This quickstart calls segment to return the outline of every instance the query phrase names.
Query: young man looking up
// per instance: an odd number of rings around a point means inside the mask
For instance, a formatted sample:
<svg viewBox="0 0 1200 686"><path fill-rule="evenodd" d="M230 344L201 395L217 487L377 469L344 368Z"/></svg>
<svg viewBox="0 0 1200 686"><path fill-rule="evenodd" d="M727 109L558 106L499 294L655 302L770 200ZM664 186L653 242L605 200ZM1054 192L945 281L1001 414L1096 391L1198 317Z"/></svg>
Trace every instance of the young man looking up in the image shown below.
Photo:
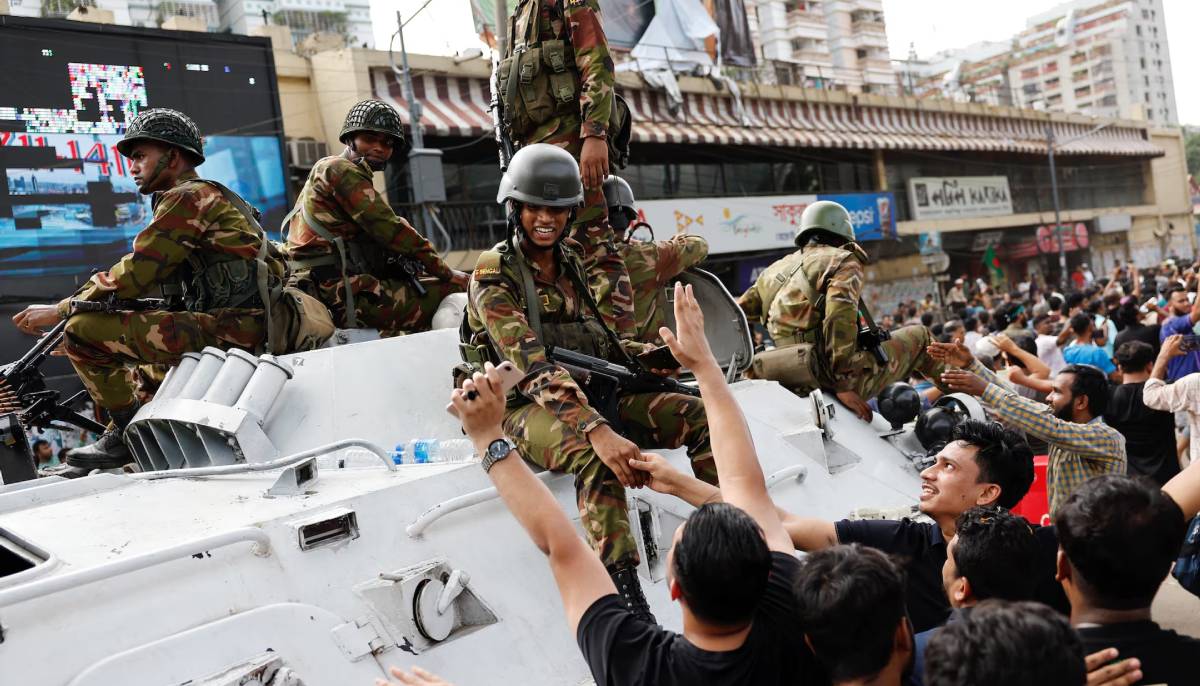
<svg viewBox="0 0 1200 686"><path fill-rule="evenodd" d="M1054 379L1045 403L1040 403L1020 396L974 359L965 348L944 344L933 344L930 354L962 368L957 370L949 369L943 375L943 380L952 390L977 396L993 408L998 418L1009 426L1045 441L1050 446L1047 474L1049 505L1051 515L1073 490L1089 478L1106 473L1124 473L1126 468L1125 438L1103 422L1103 414L1108 404L1108 382L1101 370L1088 365L1068 365Z"/></svg>
<svg viewBox="0 0 1200 686"><path fill-rule="evenodd" d="M703 316L691 290L675 286L676 336L664 327L660 332L677 359L695 373L706 402L716 468L722 477L724 502L702 506L677 530L667 561L671 597L680 603L684 632L677 634L641 620L621 600L602 563L583 542L549 490L535 477L502 432L505 401L497 372L489 365L452 394L452 401L479 453L486 456L482 463L507 506L549 560L569 623L598 686L652 684L659 686L678 684L764 685L805 683L813 666L804 647L792 588L800 567L787 534L770 499L746 423L704 336Z"/></svg>
<svg viewBox="0 0 1200 686"><path fill-rule="evenodd" d="M1071 602L1071 619L1089 652L1115 646L1123 657L1138 657L1146 684L1183 684L1196 682L1196 659L1200 654L1200 640L1164 630L1151 620L1151 604L1179 552L1187 528L1185 513L1170 494L1146 479L1119 475L1107 475L1090 480L1071 495L1054 518L1061 547L1058 560L1058 576ZM1174 491L1182 482L1176 481L1168 487Z"/></svg>
<svg viewBox="0 0 1200 686"><path fill-rule="evenodd" d="M1125 436L1129 473L1149 477L1161 487L1179 471L1175 439L1173 412L1148 407L1143 393L1155 359L1153 346L1137 340L1123 343L1117 348L1116 357L1121 373L1122 383L1112 387L1107 408L1104 415L1105 422ZM1182 386L1182 380L1173 386ZM1161 371L1165 372L1165 361Z"/></svg>
<svg viewBox="0 0 1200 686"><path fill-rule="evenodd" d="M903 571L883 553L875 549L854 544L836 546L813 553L805 558L795 589L805 641L835 686L900 686L903 674L910 668L913 654L913 633L906 615Z"/></svg>
<svg viewBox="0 0 1200 686"><path fill-rule="evenodd" d="M906 606L915 631L924 631L942 624L951 610L942 586L942 569L947 557L946 542L954 536L957 518L970 507L992 505L1010 508L1023 498L1033 480L1033 456L1023 438L992 423L967 420L954 429L953 440L938 454L936 463L921 473L920 511L933 519L934 523L883 520L833 521L802 517L784 512L783 522L796 549L811 552L839 544L860 543L906 559ZM649 473L651 489L676 496L696 506L721 498L722 491L673 468L666 460L651 455L630 463L636 468ZM1066 612L1066 602L1053 579L1053 559L1058 547L1051 531L1038 532L1042 552L1038 571L1040 599Z"/></svg>

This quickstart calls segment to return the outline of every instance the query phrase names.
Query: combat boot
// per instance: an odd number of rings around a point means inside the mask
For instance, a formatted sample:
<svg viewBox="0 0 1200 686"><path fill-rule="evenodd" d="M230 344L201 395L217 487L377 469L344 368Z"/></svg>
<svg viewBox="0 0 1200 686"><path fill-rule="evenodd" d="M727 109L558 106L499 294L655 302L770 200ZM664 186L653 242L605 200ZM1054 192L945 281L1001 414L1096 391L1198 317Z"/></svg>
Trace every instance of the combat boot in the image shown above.
<svg viewBox="0 0 1200 686"><path fill-rule="evenodd" d="M653 625L657 624L656 619L652 613L650 607L641 587L636 565L632 565L610 570L610 575L623 602L628 610L638 617Z"/></svg>
<svg viewBox="0 0 1200 686"><path fill-rule="evenodd" d="M117 469L135 460L124 441L124 431L138 410L138 405L123 410L109 411L112 423L107 431L94 443L71 450L66 454L66 465L75 469L62 471L56 474L69 478L84 475L95 469ZM82 469L82 474L76 472Z"/></svg>

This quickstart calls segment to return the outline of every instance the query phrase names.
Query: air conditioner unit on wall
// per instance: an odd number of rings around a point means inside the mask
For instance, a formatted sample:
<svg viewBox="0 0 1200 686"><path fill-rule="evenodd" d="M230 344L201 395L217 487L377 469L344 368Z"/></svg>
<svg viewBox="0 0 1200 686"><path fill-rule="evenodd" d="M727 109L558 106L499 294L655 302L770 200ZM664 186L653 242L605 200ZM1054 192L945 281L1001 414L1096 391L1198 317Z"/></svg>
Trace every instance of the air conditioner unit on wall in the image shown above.
<svg viewBox="0 0 1200 686"><path fill-rule="evenodd" d="M326 143L313 139L287 139L289 165L294 168L311 169L317 161L324 157L328 156L328 149Z"/></svg>

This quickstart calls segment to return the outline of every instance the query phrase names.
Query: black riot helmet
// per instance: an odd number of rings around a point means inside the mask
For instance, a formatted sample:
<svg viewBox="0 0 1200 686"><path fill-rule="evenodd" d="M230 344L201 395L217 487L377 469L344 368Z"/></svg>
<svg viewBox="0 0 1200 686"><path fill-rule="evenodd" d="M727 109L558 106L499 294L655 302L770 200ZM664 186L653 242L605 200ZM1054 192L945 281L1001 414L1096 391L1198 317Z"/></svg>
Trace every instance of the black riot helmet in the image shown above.
<svg viewBox="0 0 1200 686"><path fill-rule="evenodd" d="M132 155L133 146L140 142L150 140L166 144L180 149L191 155L196 166L204 162L203 142L200 132L194 121L184 114L176 110L164 108L154 108L139 113L128 126L124 136L116 145L118 152L125 157Z"/></svg>
<svg viewBox="0 0 1200 686"><path fill-rule="evenodd" d="M880 393L877 398L880 413L890 424L894 430L899 429L908 422L915 418L921 409L921 397L914 387L907 383L901 382L895 382L885 387Z"/></svg>
<svg viewBox="0 0 1200 686"><path fill-rule="evenodd" d="M634 194L629 184L623 178L616 176L608 176L602 185L608 211L609 220L613 230L619 234L625 231L637 218Z"/></svg>
<svg viewBox="0 0 1200 686"><path fill-rule="evenodd" d="M379 100L369 99L357 103L348 111L339 136L339 141L347 145L352 145L351 140L356 133L366 131L379 133L391 136L394 140L393 157L403 152L407 146L407 140L404 131L404 127L399 115L393 107Z"/></svg>

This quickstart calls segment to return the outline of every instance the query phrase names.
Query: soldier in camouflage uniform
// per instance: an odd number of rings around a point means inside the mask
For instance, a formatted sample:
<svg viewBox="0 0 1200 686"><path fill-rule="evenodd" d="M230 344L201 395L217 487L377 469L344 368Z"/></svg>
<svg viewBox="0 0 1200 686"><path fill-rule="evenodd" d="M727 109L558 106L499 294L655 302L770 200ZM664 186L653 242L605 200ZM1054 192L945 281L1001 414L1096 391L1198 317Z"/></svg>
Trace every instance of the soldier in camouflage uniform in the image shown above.
<svg viewBox="0 0 1200 686"><path fill-rule="evenodd" d="M96 404L107 411L113 423L96 443L70 451L62 475L77 476L96 468L116 468L133 461L121 435L138 408L134 375L138 366L175 364L185 352L201 350L207 346L253 350L264 341L264 310L257 282L258 259L264 237L256 224L247 219L221 187L199 179L193 169L204 161L202 141L196 124L180 112L156 108L139 114L131 123L116 149L130 160L129 170L141 194L153 194L153 221L134 238L132 251L107 271L95 274L77 294L55 305L34 305L13 317L20 330L33 334L66 318L65 352ZM71 301L128 300L157 294L161 287L163 294L178 293L182 300L182 310L75 312ZM276 280L283 276L283 263L266 255L263 262Z"/></svg>
<svg viewBox="0 0 1200 686"><path fill-rule="evenodd" d="M617 241L617 249L629 273L634 296L636 331L636 340L660 346L664 343L658 332L666 323L667 302L666 289L671 280L685 270L700 263L706 258L708 247L706 240L699 236L681 234L662 241L639 241L631 238L632 226L637 219L634 196L629 184L621 177L611 176L603 183L609 219Z"/></svg>
<svg viewBox="0 0 1200 686"><path fill-rule="evenodd" d="M800 394L821 388L834 390L841 401L861 418L869 420L872 412L866 402L891 382L906 380L916 371L941 387L942 364L925 353L932 337L927 327L916 325L898 329L882 345L889 359L884 366L858 344L862 306L861 299L867 255L856 242L849 214L840 204L820 200L805 209L795 241L801 249L768 267L737 301L749 318L765 325L778 349L756 355L751 375L779 381Z"/></svg>
<svg viewBox="0 0 1200 686"><path fill-rule="evenodd" d="M373 185L373 171L382 171L388 160L406 145L400 117L386 102L368 100L355 104L346 117L339 139L348 147L339 155L323 158L314 165L291 213L285 221L288 257L293 271L293 283L326 304L339 328L378 328L383 337L428 330L434 313L444 296L465 290L468 276L447 266L428 241L403 218L396 215ZM427 294L420 295L402 269L417 265L440 281L423 281Z"/></svg>
<svg viewBox="0 0 1200 686"><path fill-rule="evenodd" d="M620 340L604 326L585 285L577 242L564 237L567 222L583 193L572 156L553 146L533 144L518 151L502 181L498 201L508 203L510 238L480 257L470 282L463 354L470 366L508 360L526 374L509 403L503 427L525 458L545 468L575 474L581 524L632 611L652 619L637 578L638 551L630 527L624 488L644 486L644 476L629 467L628 460L640 456L639 447L687 448L695 475L712 484L717 478L702 399L670 393L633 393L620 399L618 411L623 436L596 410L568 372L548 360L547 347L558 346L614 361L622 358L620 348L636 353L647 347L630 340Z"/></svg>
<svg viewBox="0 0 1200 686"><path fill-rule="evenodd" d="M571 234L584 248L589 281L608 324L623 338L635 337L633 293L629 275L619 256L608 220L602 184L618 154L618 132L628 125L628 111L614 96L615 72L602 24L598 0L518 0L508 22L505 56L499 67L500 98L504 103L504 128L517 147L535 143L549 143L568 151L580 164L584 186L584 207L576 212Z"/></svg>

